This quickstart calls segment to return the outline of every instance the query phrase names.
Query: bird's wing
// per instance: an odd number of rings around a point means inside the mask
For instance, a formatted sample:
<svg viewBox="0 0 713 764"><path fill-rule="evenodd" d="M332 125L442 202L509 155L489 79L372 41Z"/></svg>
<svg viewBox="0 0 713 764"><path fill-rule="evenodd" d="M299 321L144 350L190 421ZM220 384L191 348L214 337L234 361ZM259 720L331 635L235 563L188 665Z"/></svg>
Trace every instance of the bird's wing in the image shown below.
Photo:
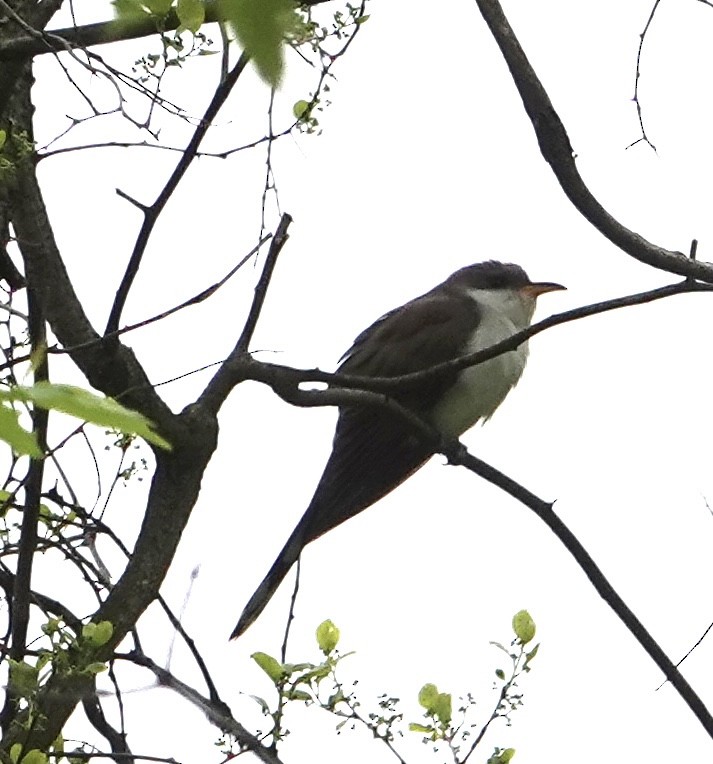
<svg viewBox="0 0 713 764"><path fill-rule="evenodd" d="M333 443L333 449L313 498L301 521L303 544L308 543L382 498L416 471L432 454L432 450L425 446L399 416L373 406L341 408ZM474 301L425 295L386 315L359 336L340 367L339 372L359 375L392 377L419 371L461 355L473 330ZM393 398L414 411L425 415L456 379L454 374L435 379L401 393L395 391Z"/></svg>

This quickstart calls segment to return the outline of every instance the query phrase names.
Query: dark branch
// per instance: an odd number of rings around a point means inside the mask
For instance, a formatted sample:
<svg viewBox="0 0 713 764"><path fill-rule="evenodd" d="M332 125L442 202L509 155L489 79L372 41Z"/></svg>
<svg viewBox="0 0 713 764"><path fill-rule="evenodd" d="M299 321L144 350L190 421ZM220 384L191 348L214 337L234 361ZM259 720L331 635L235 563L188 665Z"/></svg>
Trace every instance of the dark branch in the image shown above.
<svg viewBox="0 0 713 764"><path fill-rule="evenodd" d="M425 421L383 394L364 391L336 389L304 391L292 388L288 390L275 389L278 394L293 405L308 407L327 405L346 406L373 406L384 407L402 417L426 443L432 443L434 453L443 453L451 464L463 466L499 488L529 508L549 527L570 553L598 592L665 675L711 737L713 737L713 719L702 701L658 644L618 594L580 542L553 510L551 503L546 502L498 470L474 456L457 439L445 439Z"/></svg>
<svg viewBox="0 0 713 764"><path fill-rule="evenodd" d="M430 368L422 371L396 377L368 377L326 372L318 369L304 370L258 361L245 353L233 353L221 366L197 402L213 413L217 413L228 394L237 384L248 379L262 382L272 387L276 392L310 383L324 383L337 384L343 388L369 390L375 392L402 391L411 385L416 386L434 377L479 364L514 349L532 337L555 326L613 310L644 304L679 294L713 291L713 285L703 284L693 281L684 281L672 285L581 307L553 315L489 348Z"/></svg>
<svg viewBox="0 0 713 764"><path fill-rule="evenodd" d="M146 656L138 653L132 653L127 655L119 656L151 671L155 676L159 685L170 688L202 711L213 725L235 738L243 749L251 751L265 764L282 764L276 753L264 746L259 740L234 718L228 706L223 703L217 703L203 696L193 688L178 679Z"/></svg>
<svg viewBox="0 0 713 764"><path fill-rule="evenodd" d="M33 163L26 161L18 169L18 192L10 197L13 204L12 216L18 243L25 265L25 276L42 303L44 312L53 332L64 347L81 346L81 350L69 354L93 387L113 397L122 397L122 402L142 413L154 422L168 439L176 417L155 392L132 351L115 341L110 349L106 343L98 343L99 337L89 321L71 282L54 237ZM134 392L124 395L130 388Z"/></svg>
<svg viewBox="0 0 713 764"><path fill-rule="evenodd" d="M632 147L642 141L646 142L656 153L656 148L647 135L643 119L642 109L639 94L639 84L641 73L641 62L644 43L645 39L661 0L655 0L648 19L640 36L636 62L635 80L633 100L635 104L641 133L641 137L629 145L627 149Z"/></svg>
<svg viewBox="0 0 713 764"><path fill-rule="evenodd" d="M214 119L247 65L249 58L244 52L235 66L217 88L211 101L185 150L166 184L153 204L149 207L144 208L144 220L139 233L125 273L116 295L108 320L105 335L118 331L120 318L132 284L137 273L152 231L159 216L194 159L199 146L212 124Z"/></svg>
<svg viewBox="0 0 713 764"><path fill-rule="evenodd" d="M586 186L576 166L574 154L567 133L546 92L529 62L497 0L475 0L503 55L535 131L543 157L549 163L563 190L577 210L601 233L630 256L657 269L713 284L713 265L691 260L681 253L660 248L624 226L608 213Z"/></svg>
<svg viewBox="0 0 713 764"><path fill-rule="evenodd" d="M292 221L291 215L283 214L270 246L264 267L259 280L255 288L255 295L243 330L235 348L235 353L241 354L247 351L256 327L266 296L267 291L279 254L289 237L287 231Z"/></svg>

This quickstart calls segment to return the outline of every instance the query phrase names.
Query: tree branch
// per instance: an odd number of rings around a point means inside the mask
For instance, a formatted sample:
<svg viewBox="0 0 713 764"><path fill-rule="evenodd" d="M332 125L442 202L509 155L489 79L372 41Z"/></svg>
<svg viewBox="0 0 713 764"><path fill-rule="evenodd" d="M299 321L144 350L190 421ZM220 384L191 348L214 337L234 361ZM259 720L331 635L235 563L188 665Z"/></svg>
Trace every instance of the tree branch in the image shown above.
<svg viewBox="0 0 713 764"><path fill-rule="evenodd" d="M156 393L132 351L114 340L111 347L98 341L99 337L87 317L70 280L55 241L33 164L26 160L17 169L18 185L17 194L11 195L13 206L13 223L24 262L26 278L42 304L48 321L60 343L66 347L79 346L77 352L70 352L71 357L93 387L113 397L121 397L123 403L141 412L155 423L169 440L176 417Z"/></svg>
<svg viewBox="0 0 713 764"><path fill-rule="evenodd" d="M255 295L243 330L235 348L235 353L243 353L247 351L256 327L265 299L268 287L279 255L289 236L287 232L293 218L286 212L282 217L270 245L266 261L259 280L255 288Z"/></svg>
<svg viewBox="0 0 713 764"><path fill-rule="evenodd" d="M73 27L50 30L44 33L16 35L11 38L0 40L0 61L12 61L54 52L60 52L70 48L83 48L147 37L158 34L157 19L146 13L146 17L123 21L117 24L114 20ZM216 2L205 3L205 24L223 21ZM161 22L162 32L174 31L181 25L175 11L171 10ZM312 6L320 4L328 0L305 0L301 4L305 6ZM33 24L36 29L39 25Z"/></svg>
<svg viewBox="0 0 713 764"><path fill-rule="evenodd" d="M431 367L422 371L396 377L372 377L326 372L319 369L304 370L255 360L250 354L233 351L213 377L198 400L199 405L216 414L230 392L239 383L246 380L260 381L270 386L277 392L311 383L327 383L349 389L358 389L384 393L404 390L412 386L417 386L436 377L476 365L513 350L532 337L555 326L618 309L644 304L680 294L704 292L713 292L713 285L686 280L678 283L569 310L549 317L484 350Z"/></svg>
<svg viewBox="0 0 713 764"><path fill-rule="evenodd" d="M212 125L213 121L248 63L249 58L244 52L235 66L220 84L173 172L154 203L148 207L143 207L144 219L128 264L111 309L105 332L105 336L118 331L120 318L127 299L129 291L137 273L152 231L159 216L191 164L196 155L199 145Z"/></svg>
<svg viewBox="0 0 713 764"><path fill-rule="evenodd" d="M217 703L203 696L193 688L178 679L146 656L138 653L131 653L122 657L138 665L149 669L155 676L159 685L170 688L202 711L213 725L235 738L243 749L252 751L259 760L267 764L282 764L276 753L265 746L251 733L233 717L231 711L225 703Z"/></svg>
<svg viewBox="0 0 713 764"><path fill-rule="evenodd" d="M426 443L432 444L433 452L445 455L450 463L463 466L502 490L533 511L553 532L573 557L597 591L665 675L711 737L713 737L713 718L700 698L659 645L615 590L578 539L552 509L552 504L543 500L498 470L471 454L457 439L443 438L429 423L383 394L360 390L347 390L339 389L317 390L282 389L278 387L275 391L291 404L306 407L329 405L340 406L375 406L384 408L402 417Z"/></svg>
<svg viewBox="0 0 713 764"><path fill-rule="evenodd" d="M635 259L658 269L713 284L713 265L693 260L680 253L659 247L624 226L608 213L586 186L576 166L574 154L567 133L546 92L529 62L497 0L475 0L503 55L535 131L542 155L550 165L563 190L576 209L598 230L613 243Z"/></svg>

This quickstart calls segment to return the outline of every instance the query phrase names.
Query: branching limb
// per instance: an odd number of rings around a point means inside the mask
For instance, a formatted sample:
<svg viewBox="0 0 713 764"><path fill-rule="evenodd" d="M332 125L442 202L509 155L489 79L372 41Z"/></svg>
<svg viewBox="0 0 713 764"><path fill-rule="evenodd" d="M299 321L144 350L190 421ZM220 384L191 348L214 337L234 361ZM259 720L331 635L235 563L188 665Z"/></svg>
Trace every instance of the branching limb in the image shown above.
<svg viewBox="0 0 713 764"><path fill-rule="evenodd" d="M86 716L92 727L106 739L111 748L112 754L118 754L118 756L112 756L118 764L126 760L133 761L131 757L131 751L127 743L125 734L115 729L107 720L96 693L93 697L87 698L83 701L83 708Z"/></svg>
<svg viewBox="0 0 713 764"><path fill-rule="evenodd" d="M151 419L170 440L176 417L156 393L132 351L117 342L110 347L98 342L100 338L89 321L71 282L55 240L33 164L27 161L17 168L18 192L13 197L13 220L28 282L38 297L54 334L64 347L81 346L80 350L69 354L92 386L110 396L120 397L130 388L134 391L122 398L123 402Z"/></svg>
<svg viewBox="0 0 713 764"><path fill-rule="evenodd" d="M279 395L294 405L309 407L326 405L349 406L379 406L399 415L427 442L432 443L434 452L445 454L451 464L463 466L499 488L533 511L553 532L573 557L598 592L668 679L707 732L713 738L713 719L703 702L662 649L615 590L578 539L553 510L552 503L543 500L495 468L471 454L458 440L442 438L428 423L384 395L361 390L330 389L326 390L293 390L275 390Z"/></svg>
<svg viewBox="0 0 713 764"><path fill-rule="evenodd" d="M630 256L655 268L713 284L713 265L688 259L683 254L659 247L622 225L603 207L586 186L576 166L574 154L567 133L546 92L529 62L497 0L475 0L503 55L535 131L542 155L550 165L563 190L576 209L601 233Z"/></svg>
<svg viewBox="0 0 713 764"><path fill-rule="evenodd" d="M251 733L233 717L227 705L223 703L217 703L203 696L193 688L178 679L146 656L138 653L117 656L148 669L154 674L159 685L173 690L186 700L202 711L213 725L235 738L243 749L252 751L264 764L282 764L276 753L267 748Z"/></svg>
<svg viewBox="0 0 713 764"><path fill-rule="evenodd" d="M190 166L195 157L199 146L243 71L247 65L249 58L244 52L237 63L218 87L192 137L169 179L153 204L149 207L140 206L144 213L144 220L139 233L125 273L116 295L108 320L105 334L112 334L118 330L120 318L130 290L137 273L151 234L160 214Z"/></svg>
<svg viewBox="0 0 713 764"><path fill-rule="evenodd" d="M682 282L643 292L588 305L555 314L539 322L501 342L481 351L438 365L422 371L396 377L369 377L325 372L318 369L304 370L255 360L247 353L233 352L216 373L197 402L216 414L230 391L239 383L248 379L265 383L281 395L289 388L311 383L327 383L350 389L364 389L376 392L402 391L411 386L417 386L435 377L482 363L506 352L513 350L532 337L552 327L613 310L644 304L680 294L704 292L713 292L713 285L686 280Z"/></svg>

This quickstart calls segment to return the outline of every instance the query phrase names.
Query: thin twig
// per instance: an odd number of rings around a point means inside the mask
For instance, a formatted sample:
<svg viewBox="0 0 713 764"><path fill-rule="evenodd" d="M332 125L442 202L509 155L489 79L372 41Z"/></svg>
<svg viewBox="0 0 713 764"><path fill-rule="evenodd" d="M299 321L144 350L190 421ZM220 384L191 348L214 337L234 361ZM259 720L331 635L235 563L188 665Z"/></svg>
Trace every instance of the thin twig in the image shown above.
<svg viewBox="0 0 713 764"><path fill-rule="evenodd" d="M282 217L272 240L261 276L255 288L255 293L252 305L243 330L234 351L241 354L246 352L252 339L265 299L268 287L279 255L288 238L287 230L293 219L286 212Z"/></svg>
<svg viewBox="0 0 713 764"><path fill-rule="evenodd" d="M111 309L106 328L105 336L118 331L120 318L130 290L139 268L150 236L159 216L193 161L199 146L212 124L214 119L247 65L249 58L244 52L235 66L216 90L212 99L175 168L159 195L151 206L145 209L144 219L128 264Z"/></svg>
<svg viewBox="0 0 713 764"><path fill-rule="evenodd" d="M625 148L629 149L644 140L652 149L656 153L656 148L649 138L646 132L643 120L642 111L639 95L639 83L641 71L641 60L644 41L648 31L661 0L655 0L655 1L643 31L640 36L636 62L635 84L633 100L635 104L641 132L641 137Z"/></svg>

